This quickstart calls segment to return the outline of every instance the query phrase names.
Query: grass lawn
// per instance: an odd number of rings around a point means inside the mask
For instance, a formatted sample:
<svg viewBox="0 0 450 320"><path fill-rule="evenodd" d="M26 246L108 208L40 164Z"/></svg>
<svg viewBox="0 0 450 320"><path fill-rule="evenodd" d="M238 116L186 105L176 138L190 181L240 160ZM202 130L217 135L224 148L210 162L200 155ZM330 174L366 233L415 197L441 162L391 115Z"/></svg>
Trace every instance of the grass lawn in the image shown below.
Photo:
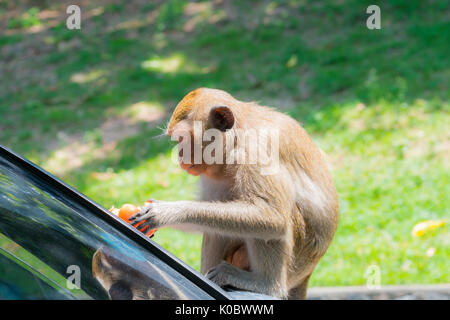
<svg viewBox="0 0 450 320"><path fill-rule="evenodd" d="M450 199L450 133L449 128L450 26L448 1L397 0L380 2L382 30L367 30L365 9L374 1L252 1L220 2L168 0L164 1L82 1L82 30L67 30L65 26L65 8L72 3L39 1L34 7L24 1L0 2L0 142L42 166L107 208L125 203L141 204L148 198L171 200L195 199L197 179L184 173L169 159L174 143L157 137L175 105L187 92L198 87L212 87L226 90L241 100L253 100L279 109L298 119L328 156L340 200L340 223L334 241L310 279L313 286L364 285L366 268L375 264L381 269L381 284L449 283L450 237L448 225L422 238L411 237L412 226L423 220L448 218ZM153 239L198 270L201 237L167 229L158 231Z"/></svg>

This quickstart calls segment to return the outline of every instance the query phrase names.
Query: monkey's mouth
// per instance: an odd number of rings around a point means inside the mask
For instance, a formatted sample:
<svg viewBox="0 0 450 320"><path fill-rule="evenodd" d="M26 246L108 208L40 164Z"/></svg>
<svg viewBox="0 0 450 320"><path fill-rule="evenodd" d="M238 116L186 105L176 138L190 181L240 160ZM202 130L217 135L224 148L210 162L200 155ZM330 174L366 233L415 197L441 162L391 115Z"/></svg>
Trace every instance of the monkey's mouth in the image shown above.
<svg viewBox="0 0 450 320"><path fill-rule="evenodd" d="M181 161L179 163L181 168L183 169L181 170L186 170L186 171L190 169L195 165L190 163L185 163Z"/></svg>
<svg viewBox="0 0 450 320"><path fill-rule="evenodd" d="M186 169L187 173L195 175L198 175L199 174L197 169L199 168L198 165L194 164L193 164Z"/></svg>
<svg viewBox="0 0 450 320"><path fill-rule="evenodd" d="M201 175L199 174L203 173L203 169L201 164L186 164L182 162L180 162L180 167L184 170L189 174L196 176Z"/></svg>

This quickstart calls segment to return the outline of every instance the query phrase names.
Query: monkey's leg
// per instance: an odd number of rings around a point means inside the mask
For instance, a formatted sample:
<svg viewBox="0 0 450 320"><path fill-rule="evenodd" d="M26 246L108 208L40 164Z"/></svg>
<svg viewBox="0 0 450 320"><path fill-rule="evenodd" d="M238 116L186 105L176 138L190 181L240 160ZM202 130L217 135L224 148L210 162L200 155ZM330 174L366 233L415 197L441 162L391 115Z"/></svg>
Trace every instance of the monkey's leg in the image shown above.
<svg viewBox="0 0 450 320"><path fill-rule="evenodd" d="M212 267L217 265L224 259L225 253L231 239L221 235L217 235L206 233L204 233L202 241L201 262L201 271L203 275Z"/></svg>
<svg viewBox="0 0 450 320"><path fill-rule="evenodd" d="M227 237L221 235L205 233L203 236L202 246L201 263L201 271L204 275L208 270L222 262L226 258L228 253L230 253L230 249L238 248L239 245L243 246L243 241L239 239L235 239Z"/></svg>
<svg viewBox="0 0 450 320"><path fill-rule="evenodd" d="M275 241L268 243L265 241L255 239L246 241L249 255L251 271L242 270L224 261L217 266L208 271L207 276L209 278L220 286L231 286L235 288L261 293L281 298L285 298L287 294L286 284L287 270L286 266L288 257L284 254L283 241Z"/></svg>
<svg viewBox="0 0 450 320"><path fill-rule="evenodd" d="M310 276L309 274L299 285L289 290L288 299L291 300L301 300L306 299L307 295L307 289Z"/></svg>
<svg viewBox="0 0 450 320"><path fill-rule="evenodd" d="M282 298L286 295L279 286L277 282L256 273L242 270L224 261L218 265L209 270L205 276L220 286L223 287L229 286L238 289L259 293L266 294L272 296Z"/></svg>

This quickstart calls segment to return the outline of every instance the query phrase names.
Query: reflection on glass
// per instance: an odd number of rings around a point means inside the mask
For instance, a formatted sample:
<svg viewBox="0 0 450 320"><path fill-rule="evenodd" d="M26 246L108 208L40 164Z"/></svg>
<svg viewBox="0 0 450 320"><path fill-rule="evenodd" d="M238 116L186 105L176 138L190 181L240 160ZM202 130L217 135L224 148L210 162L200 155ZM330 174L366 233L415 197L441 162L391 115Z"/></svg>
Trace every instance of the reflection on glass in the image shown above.
<svg viewBox="0 0 450 320"><path fill-rule="evenodd" d="M27 250L16 243L1 233L0 234L0 256L0 261L0 290L0 299L49 299L52 297L58 297L57 293L62 293L58 299L66 298L75 299L91 299L82 289L71 290L67 290L66 285L67 282L65 278ZM29 274L34 275L34 281L23 280L29 278ZM51 288L41 285L35 286L42 282L49 284ZM23 291L20 295L23 298L17 298L17 294L12 294L13 291L17 293ZM34 290L33 287L40 288L42 290ZM21 282L17 283L18 279Z"/></svg>
<svg viewBox="0 0 450 320"><path fill-rule="evenodd" d="M73 299L74 297L70 292L48 278L37 270L31 267L14 255L1 248L0 249L0 299L14 299L18 300L25 299Z"/></svg>
<svg viewBox="0 0 450 320"><path fill-rule="evenodd" d="M21 256L25 263L36 267L44 275L52 280L61 283L60 279L56 279L55 272L65 278L71 275L67 271L69 266L76 265L80 271L80 286L86 298L105 299L211 299L211 297L176 271L136 243L81 206L12 164L0 158L0 232L3 236L0 240L0 248L5 248L10 243L15 243L16 247L9 248L9 252L14 255L15 251L24 250L30 254L25 258ZM20 278L8 280L18 283ZM2 282L0 277L0 291Z"/></svg>

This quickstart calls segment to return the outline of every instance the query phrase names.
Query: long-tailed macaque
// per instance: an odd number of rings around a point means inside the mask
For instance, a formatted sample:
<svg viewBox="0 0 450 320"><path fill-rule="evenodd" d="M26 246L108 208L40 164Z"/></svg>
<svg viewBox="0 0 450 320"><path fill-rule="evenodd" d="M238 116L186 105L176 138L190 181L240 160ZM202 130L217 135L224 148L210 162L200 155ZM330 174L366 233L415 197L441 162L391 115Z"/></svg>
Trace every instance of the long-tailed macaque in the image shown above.
<svg viewBox="0 0 450 320"><path fill-rule="evenodd" d="M161 270L154 264L148 262L136 261L130 262L130 258L111 248L102 246L94 254L92 260L92 272L93 276L102 286L108 293L109 297L113 300L178 300L187 298L174 282L168 276L164 277L165 272ZM127 263L121 262L126 260Z"/></svg>
<svg viewBox="0 0 450 320"><path fill-rule="evenodd" d="M157 228L165 226L186 227L203 233L201 272L218 285L261 293L285 299L305 299L308 281L316 265L332 241L338 223L338 203L336 190L322 154L299 123L287 115L252 102L241 102L222 90L200 88L187 94L176 107L165 132L178 142L180 167L189 174L201 176L201 201L158 201L144 208L131 219L134 225L145 219L138 229ZM259 139L251 139L249 144L241 148L242 136L251 131L259 133ZM241 155L243 160L253 157L256 151L258 161L236 161ZM269 162L277 170L266 170L268 156ZM210 144L223 145L211 152ZM205 132L205 136L198 138L195 130ZM277 147L276 153L269 154L268 148ZM204 155L208 153L216 161L210 162ZM208 129L212 134L207 135Z"/></svg>

